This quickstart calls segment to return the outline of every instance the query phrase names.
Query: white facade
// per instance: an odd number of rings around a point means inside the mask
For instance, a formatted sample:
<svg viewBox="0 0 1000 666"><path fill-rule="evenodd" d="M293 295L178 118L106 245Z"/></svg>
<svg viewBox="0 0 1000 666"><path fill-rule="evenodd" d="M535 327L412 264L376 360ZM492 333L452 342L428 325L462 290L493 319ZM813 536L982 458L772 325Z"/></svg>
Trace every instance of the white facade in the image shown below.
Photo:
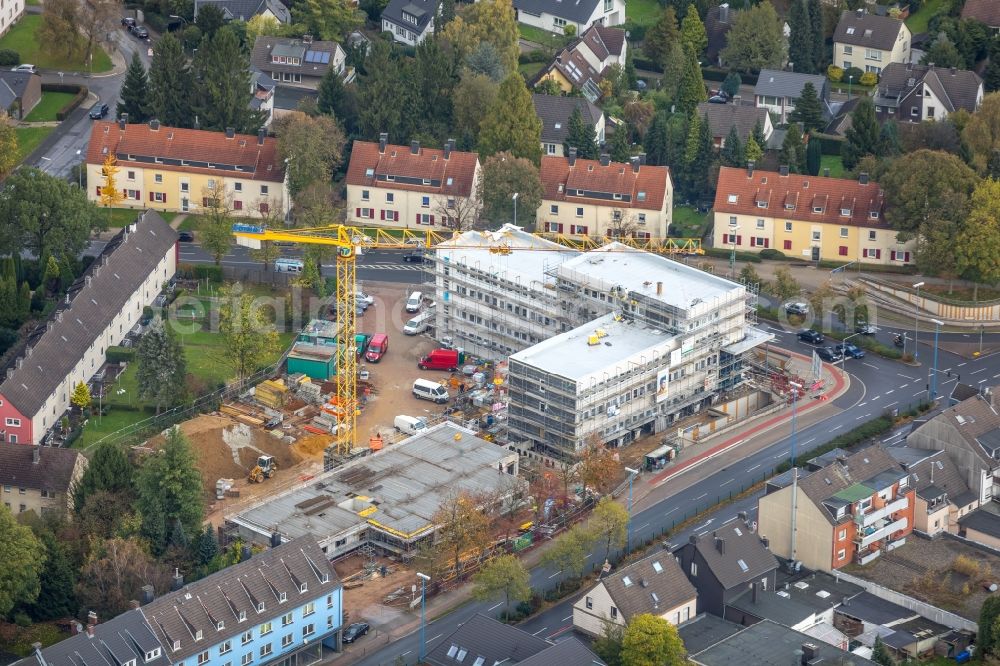
<svg viewBox="0 0 1000 666"><path fill-rule="evenodd" d="M7 32L17 23L24 14L25 10L25 4L24 0L0 0L0 37Z"/></svg>
<svg viewBox="0 0 1000 666"><path fill-rule="evenodd" d="M616 26L625 23L625 0L598 0L592 13L584 22L574 21L549 12L532 13L522 8L517 10L517 18L518 22L561 35L565 33L566 26L573 25L577 35L581 35L593 25ZM553 3L553 7L556 11L560 7L560 3Z"/></svg>
<svg viewBox="0 0 1000 666"><path fill-rule="evenodd" d="M410 46L416 46L423 42L435 30L433 17L429 22L422 32L415 26L407 27L382 17L382 31L392 33L393 39L397 42Z"/></svg>
<svg viewBox="0 0 1000 666"><path fill-rule="evenodd" d="M612 598L603 583L599 583L573 605L573 628L585 634L596 637L604 636L606 622L626 627L626 620L624 612L617 608ZM664 609L658 616L676 626L696 616L696 595L676 606Z"/></svg>

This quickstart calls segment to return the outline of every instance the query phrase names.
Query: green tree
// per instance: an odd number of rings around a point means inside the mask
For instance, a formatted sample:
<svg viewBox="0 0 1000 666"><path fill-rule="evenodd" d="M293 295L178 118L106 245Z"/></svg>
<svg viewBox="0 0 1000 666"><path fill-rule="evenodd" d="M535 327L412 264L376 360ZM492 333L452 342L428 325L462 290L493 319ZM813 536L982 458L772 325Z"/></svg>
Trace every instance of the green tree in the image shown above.
<svg viewBox="0 0 1000 666"><path fill-rule="evenodd" d="M415 109L418 125L421 131L442 139L449 133L453 116L452 99L455 87L458 83L461 66L457 50L439 38L432 36L421 43L417 48L413 64L412 83L418 102ZM496 64L497 69L502 72L503 65L499 63L498 53L491 42L483 42L467 58L480 57L480 65L486 66L484 61L492 59Z"/></svg>
<svg viewBox="0 0 1000 666"><path fill-rule="evenodd" d="M149 72L149 115L158 119L166 126L175 127L191 127L194 119L192 103L193 78L181 45L172 33L167 32L153 46L153 56Z"/></svg>
<svg viewBox="0 0 1000 666"><path fill-rule="evenodd" d="M780 160L781 164L787 165L793 173L802 173L805 169L805 152L802 140L802 136L796 123L792 123L788 127L786 134L783 140L780 156Z"/></svg>
<svg viewBox="0 0 1000 666"><path fill-rule="evenodd" d="M506 75L518 74L519 40L520 35L511 0L481 0L480 2L465 4L459 12L457 17L446 25L440 34L457 49L458 56L463 59L483 43L490 43L495 49L504 65Z"/></svg>
<svg viewBox="0 0 1000 666"><path fill-rule="evenodd" d="M739 94L740 87L742 84L742 80L739 74L734 71L729 71L722 84L721 89L724 92L731 98Z"/></svg>
<svg viewBox="0 0 1000 666"><path fill-rule="evenodd" d="M319 264L313 256L306 255L302 272L295 282L296 285L313 291L316 296L321 299L325 298L326 294L325 282L319 269Z"/></svg>
<svg viewBox="0 0 1000 666"><path fill-rule="evenodd" d="M977 635L977 644L980 651L984 654L996 655L1000 646L1000 633L997 620L1000 615L1000 597L989 596L984 600L980 610L979 625L979 631Z"/></svg>
<svg viewBox="0 0 1000 666"><path fill-rule="evenodd" d="M515 157L509 153L500 153L486 159L479 185L479 198L483 204L483 217L493 223L494 228L513 219L514 206L513 195L517 193L518 226L532 228L536 211L541 204L543 189L538 168L528 159Z"/></svg>
<svg viewBox="0 0 1000 666"><path fill-rule="evenodd" d="M77 572L71 560L68 547L49 531L45 530L37 537L44 549L44 564L39 576L39 592L37 598L30 608L30 614L33 619L39 621L55 620L73 616L78 610L74 589L77 576Z"/></svg>
<svg viewBox="0 0 1000 666"><path fill-rule="evenodd" d="M518 558L510 554L506 554L490 559L473 578L473 597L480 601L487 601L492 599L498 594L502 594L505 602L505 617L510 618L510 605L512 601L517 602L527 601L531 598L532 592L529 573Z"/></svg>
<svg viewBox="0 0 1000 666"><path fill-rule="evenodd" d="M714 150L712 140L712 134L707 117L698 116L695 112L688 124L688 132L684 155L685 170L681 178L684 194L690 199L697 199L706 195L710 188L708 180L713 167L714 157Z"/></svg>
<svg viewBox="0 0 1000 666"><path fill-rule="evenodd" d="M632 618L625 630L622 640L621 658L623 666L681 666L686 663L686 651L675 626L663 618L649 614L641 614Z"/></svg>
<svg viewBox="0 0 1000 666"><path fill-rule="evenodd" d="M783 302L796 296L801 293L801 287L797 280L793 277L789 268L784 266L777 269L774 274L774 279L767 288L767 291L777 298L778 300Z"/></svg>
<svg viewBox="0 0 1000 666"><path fill-rule="evenodd" d="M895 663L885 645L881 640L881 636L876 635L871 658L873 662L882 666L894 666Z"/></svg>
<svg viewBox="0 0 1000 666"><path fill-rule="evenodd" d="M879 139L880 129L875 114L874 105L869 97L863 97L851 113L851 126L845 131L845 141L842 148L842 158L845 168L853 169L858 162L867 155L876 155L879 148Z"/></svg>
<svg viewBox="0 0 1000 666"><path fill-rule="evenodd" d="M179 341L169 332L161 318L155 318L141 339L136 350L138 368L136 378L140 398L154 405L158 416L163 407L171 406L183 399L185 393L186 361L184 351Z"/></svg>
<svg viewBox="0 0 1000 666"><path fill-rule="evenodd" d="M307 27L311 34L320 39L342 42L350 32L364 24L364 15L355 5L347 0L305 0L293 7L293 15L298 23L302 23Z"/></svg>
<svg viewBox="0 0 1000 666"><path fill-rule="evenodd" d="M30 315L30 310L32 294L29 284L26 281L21 283L17 297L17 317L21 323L27 320Z"/></svg>
<svg viewBox="0 0 1000 666"><path fill-rule="evenodd" d="M880 184L885 192L886 220L896 230L909 237L929 231L931 227L944 221L957 222L964 219L968 213L970 198L978 182L976 175L957 157L944 152L925 150L918 150L895 162L882 178Z"/></svg>
<svg viewBox="0 0 1000 666"><path fill-rule="evenodd" d="M612 161L625 163L628 162L631 156L631 142L629 139L629 129L627 124L623 123L616 130L612 135L607 149L610 155Z"/></svg>
<svg viewBox="0 0 1000 666"><path fill-rule="evenodd" d="M969 151L969 163L979 174L984 175L988 172L989 161L1000 148L1000 91L985 96L978 110L969 118L961 132L963 148Z"/></svg>
<svg viewBox="0 0 1000 666"><path fill-rule="evenodd" d="M740 139L735 123L731 128L720 151L720 159L724 165L734 167L741 167L745 164L746 158L744 147Z"/></svg>
<svg viewBox="0 0 1000 666"><path fill-rule="evenodd" d="M801 123L806 134L816 130L820 130L824 127L822 107L815 88L812 82L807 82L803 85L801 96L796 100L794 109L789 117L790 121ZM797 4L802 0L796 0Z"/></svg>
<svg viewBox="0 0 1000 666"><path fill-rule="evenodd" d="M4 177L12 171L19 162L18 138L13 126L5 120L0 122L0 178Z"/></svg>
<svg viewBox="0 0 1000 666"><path fill-rule="evenodd" d="M210 3L206 3L198 8L198 14L194 24L199 28L202 34L206 37L211 37L215 35L217 31L225 25L225 17L223 11L216 5Z"/></svg>
<svg viewBox="0 0 1000 666"><path fill-rule="evenodd" d="M514 73L506 78L501 84L496 98L481 121L478 144L480 155L488 157L507 150L514 156L531 160L535 164L539 163L541 156L541 121L535 112L531 97L519 73Z"/></svg>
<svg viewBox="0 0 1000 666"><path fill-rule="evenodd" d="M680 42L680 32L678 28L676 14L673 7L667 6L661 14L657 22L647 32L643 41L642 49L646 56L655 63L662 64L666 62L672 45Z"/></svg>
<svg viewBox="0 0 1000 666"><path fill-rule="evenodd" d="M88 386L81 381L76 384L70 398L71 405L75 407L81 412L87 409L91 406L92 400L91 394Z"/></svg>
<svg viewBox="0 0 1000 666"><path fill-rule="evenodd" d="M255 43L257 38L263 36L277 36L281 34L282 28L282 24L273 16L269 14L257 14L250 18L246 23L246 42L248 46L252 48Z"/></svg>
<svg viewBox="0 0 1000 666"><path fill-rule="evenodd" d="M203 217L199 233L199 240L203 249L210 253L216 265L221 265L221 260L229 250L233 243L232 230L233 220L231 206L231 197L226 193L224 185L220 179L212 188L206 187L202 193L207 205L204 209Z"/></svg>
<svg viewBox="0 0 1000 666"><path fill-rule="evenodd" d="M463 146L467 148L473 147L478 140L479 130L482 119L497 97L499 86L487 76L479 74L467 70L462 73L453 95L453 109L454 125Z"/></svg>
<svg viewBox="0 0 1000 666"><path fill-rule="evenodd" d="M623 638L625 629L624 625L606 619L602 621L602 634L594 640L591 647L594 652L604 661L607 666L623 666L621 656Z"/></svg>
<svg viewBox="0 0 1000 666"><path fill-rule="evenodd" d="M410 69L408 62L397 57L391 45L381 40L376 40L371 45L358 86L358 128L363 136L374 139L382 132L388 133L391 141L400 142L409 141L409 118L402 112L412 104Z"/></svg>
<svg viewBox="0 0 1000 666"><path fill-rule="evenodd" d="M697 55L689 49L684 49L686 64L677 94L677 110L684 113L690 113L696 108L698 104L707 100L707 94Z"/></svg>
<svg viewBox="0 0 1000 666"><path fill-rule="evenodd" d="M90 495L102 491L126 496L130 501L134 495L134 468L122 447L108 443L102 443L97 446L88 464L79 480L71 490L73 497L74 510L79 513Z"/></svg>
<svg viewBox="0 0 1000 666"><path fill-rule="evenodd" d="M84 608L92 609L101 617L113 617L128 610L130 600L139 598L143 585L159 583L161 588L168 575L164 568L153 559L141 539L116 537L97 544L82 567L76 589L77 597Z"/></svg>
<svg viewBox="0 0 1000 666"><path fill-rule="evenodd" d="M490 519L481 508L479 499L463 491L451 493L439 506L432 519L432 523L439 526L438 536L435 545L453 571L459 571L461 564L461 555L472 549L484 549L490 536Z"/></svg>
<svg viewBox="0 0 1000 666"><path fill-rule="evenodd" d="M780 68L785 59L785 43L783 33L783 25L771 3L764 2L737 13L727 34L727 45L721 53L723 60L736 70L742 72L749 72L767 68Z"/></svg>
<svg viewBox="0 0 1000 666"><path fill-rule="evenodd" d="M282 116L274 122L274 130L278 138L278 149L279 159L288 159L288 187L293 198L314 182L329 183L335 170L342 160L345 141L344 133L333 118L326 116L312 117L297 111Z"/></svg>
<svg viewBox="0 0 1000 666"><path fill-rule="evenodd" d="M344 128L349 132L356 128L358 116L357 97L357 90L354 84L345 84L340 74L333 68L329 68L322 79L318 89L317 105L320 112L332 116L343 124Z"/></svg>
<svg viewBox="0 0 1000 666"><path fill-rule="evenodd" d="M664 111L671 112L678 100L679 95L686 80L691 80L688 76L691 71L690 58L678 39L668 46L668 53L663 64L664 73L661 79L660 90L653 93L654 99L658 100L658 107Z"/></svg>
<svg viewBox="0 0 1000 666"><path fill-rule="evenodd" d="M934 40L931 46L924 54L921 60L921 64L927 64L932 63L936 66L945 68L952 67L964 68L966 65L965 59L945 32L941 32Z"/></svg>
<svg viewBox="0 0 1000 666"><path fill-rule="evenodd" d="M588 124L584 119L579 104L576 105L569 118L567 126L567 135L564 146L565 150L571 147L576 148L578 157L586 159L596 159L598 155L598 147L594 127Z"/></svg>
<svg viewBox="0 0 1000 666"><path fill-rule="evenodd" d="M822 144L818 139L810 138L805 150L805 173L814 176L819 175L822 161Z"/></svg>
<svg viewBox="0 0 1000 666"><path fill-rule="evenodd" d="M806 0L792 0L789 8L788 21L790 32L788 43L788 55L795 72L812 73L816 72L815 51L818 46L816 42L816 37L812 32L812 26Z"/></svg>
<svg viewBox="0 0 1000 666"><path fill-rule="evenodd" d="M192 74L194 81L194 100L193 109L203 129L222 131L230 127L241 133L254 133L264 124L263 114L249 107L251 84L251 75L248 58L244 53L234 32L228 25L203 39L193 63ZM215 5L205 4L214 9Z"/></svg>
<svg viewBox="0 0 1000 666"><path fill-rule="evenodd" d="M272 324L266 320L262 309L255 301L253 295L243 291L238 283L223 288L220 312L220 331L226 344L225 355L238 379L242 379L250 375L262 366L278 351L278 336Z"/></svg>
<svg viewBox="0 0 1000 666"><path fill-rule="evenodd" d="M0 541L0 562L4 563L0 570L0 617L7 617L14 607L34 603L38 597L45 553L44 548L29 527L19 524L6 506L0 506L0 533L3 537Z"/></svg>
<svg viewBox="0 0 1000 666"><path fill-rule="evenodd" d="M764 152L762 147L757 142L755 137L752 133L748 138L747 143L744 150L746 159L749 163L751 161L757 164L759 164Z"/></svg>
<svg viewBox="0 0 1000 666"><path fill-rule="evenodd" d="M894 157L899 155L902 151L898 129L898 124L895 120L890 120L881 125L878 153L882 157Z"/></svg>
<svg viewBox="0 0 1000 666"><path fill-rule="evenodd" d="M956 272L963 277L978 283L995 284L1000 281L1000 182L992 179L984 179L978 184L972 195L969 214L965 220L961 222L955 240L954 249Z"/></svg>
<svg viewBox="0 0 1000 666"><path fill-rule="evenodd" d="M681 23L681 39L685 47L699 57L704 53L708 43L707 33L698 12L688 12L685 16Z"/></svg>
<svg viewBox="0 0 1000 666"><path fill-rule="evenodd" d="M739 274L739 280L746 285L751 285L755 284L759 285L763 285L763 280L757 272L752 264L748 262L741 270Z"/></svg>
<svg viewBox="0 0 1000 666"><path fill-rule="evenodd" d="M824 27L823 7L820 0L807 0L808 13L810 22L810 29L813 42L813 57L814 73L824 73L827 62L826 53L824 46L826 38Z"/></svg>
<svg viewBox="0 0 1000 666"><path fill-rule="evenodd" d="M149 99L149 83L146 69L136 50L133 55L128 67L121 90L120 99L117 105L116 112L119 117L123 114L128 114L129 121L135 123L145 123L148 119L147 107Z"/></svg>
<svg viewBox="0 0 1000 666"><path fill-rule="evenodd" d="M556 539L552 545L542 558L542 565L555 571L564 573L573 578L579 578L585 570L588 550L593 544L593 538L583 527L578 525L572 528ZM562 589L563 579L559 578L558 589Z"/></svg>
<svg viewBox="0 0 1000 666"><path fill-rule="evenodd" d="M625 507L617 502L609 495L605 495L594 509L588 524L596 540L603 543L605 547L605 560L609 559L612 549L619 549L626 545L627 530L629 515Z"/></svg>
<svg viewBox="0 0 1000 666"><path fill-rule="evenodd" d="M0 326L9 329L17 329L21 323L18 316L17 295L16 285L9 277L0 278Z"/></svg>
<svg viewBox="0 0 1000 666"><path fill-rule="evenodd" d="M167 431L162 449L148 456L144 461L137 475L136 483L138 492L137 505L142 521L142 533L149 541L154 553L162 553L166 547L168 535L175 529L181 529L184 534L193 536L200 531L203 517L203 492L202 481L195 456L188 439L176 426Z"/></svg>

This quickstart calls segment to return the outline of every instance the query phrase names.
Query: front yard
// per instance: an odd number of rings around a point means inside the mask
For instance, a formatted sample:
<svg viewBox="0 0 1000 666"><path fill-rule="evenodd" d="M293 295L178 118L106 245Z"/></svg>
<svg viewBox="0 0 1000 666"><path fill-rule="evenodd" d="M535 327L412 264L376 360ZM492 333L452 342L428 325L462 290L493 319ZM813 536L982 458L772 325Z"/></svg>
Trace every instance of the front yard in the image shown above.
<svg viewBox="0 0 1000 666"><path fill-rule="evenodd" d="M17 137L19 161L22 161L36 149L41 143L56 127L42 126L44 127L27 127L15 128L15 133Z"/></svg>
<svg viewBox="0 0 1000 666"><path fill-rule="evenodd" d="M137 208L115 208L111 209L110 218L108 216L108 210L102 207L101 214L107 222L109 228L114 229L123 227L134 222L143 209ZM159 212L160 216L169 223L179 214L175 212Z"/></svg>
<svg viewBox="0 0 1000 666"><path fill-rule="evenodd" d="M661 4L656 0L630 0L626 4L626 17L638 25L645 26L651 26L656 23L659 18L662 11Z"/></svg>
<svg viewBox="0 0 1000 666"><path fill-rule="evenodd" d="M568 43L571 38L544 30L540 28L519 23L518 26L521 37L528 41L540 44L544 47L552 50L556 50L560 49Z"/></svg>
<svg viewBox="0 0 1000 666"><path fill-rule="evenodd" d="M88 71L88 66L83 58L71 59L52 53L52 49L38 42L36 34L42 23L42 15L27 14L7 34L0 39L0 49L9 49L18 52L22 63L31 63L41 68L65 71ZM98 46L93 56L92 73L102 73L112 70L112 63L108 54Z"/></svg>
<svg viewBox="0 0 1000 666"><path fill-rule="evenodd" d="M74 99L75 95L73 93L59 92L43 92L41 99L35 107L23 120L26 122L37 122L56 121L58 112L65 106Z"/></svg>
<svg viewBox="0 0 1000 666"><path fill-rule="evenodd" d="M711 217L711 213L700 213L696 208L689 206L675 206L672 215L672 231L669 235L673 237L684 238L701 238L705 235Z"/></svg>

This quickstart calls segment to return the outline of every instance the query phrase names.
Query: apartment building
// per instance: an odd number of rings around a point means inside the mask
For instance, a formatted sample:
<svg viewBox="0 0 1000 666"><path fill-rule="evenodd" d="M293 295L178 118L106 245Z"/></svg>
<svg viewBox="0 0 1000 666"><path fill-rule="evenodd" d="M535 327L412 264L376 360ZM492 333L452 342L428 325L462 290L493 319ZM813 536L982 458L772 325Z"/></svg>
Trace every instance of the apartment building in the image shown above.
<svg viewBox="0 0 1000 666"><path fill-rule="evenodd" d="M940 120L960 109L973 113L978 109L984 94L983 79L973 71L908 63L891 63L883 69L873 100L878 118L883 121L893 119L909 122L922 122L930 120Z"/></svg>
<svg viewBox="0 0 1000 666"><path fill-rule="evenodd" d="M109 155L115 156L119 170L115 180L124 197L120 206L178 212L199 212L214 205L221 196L221 204L237 216L262 217L287 215L291 205L284 165L277 155L277 141L262 128L256 136L239 134L231 129L220 132L168 127L153 119L147 124L127 124L126 113L118 122L95 122L92 127L86 162L87 166L88 199L99 203L104 178L103 165Z"/></svg>
<svg viewBox="0 0 1000 666"><path fill-rule="evenodd" d="M789 476L779 489L773 489L758 501L758 532L768 539L771 550L779 556L800 561L807 568L830 571L852 564L867 564L882 554L903 545L914 526L916 495L910 474L881 447L875 446L836 460L798 480L796 490ZM793 547L793 507L794 511L794 552Z"/></svg>
<svg viewBox="0 0 1000 666"><path fill-rule="evenodd" d="M916 495L916 503L914 511L914 530L932 537L946 532L954 534L959 532L959 521L979 507L979 497L965 482L961 472L947 452L920 449L907 446L889 447L888 452L911 474Z"/></svg>
<svg viewBox="0 0 1000 666"><path fill-rule="evenodd" d="M714 247L755 253L772 247L789 256L814 261L824 260L901 266L915 262L916 239L900 243L896 233L884 220L884 194L878 184L870 181L867 174L862 173L857 181L837 178L792 174L784 167L778 172L755 170L752 164L745 169L726 167L720 169L714 208Z"/></svg>
<svg viewBox="0 0 1000 666"><path fill-rule="evenodd" d="M668 167L645 165L645 155L632 157L629 164L612 162L606 153L597 160L578 159L575 148L570 147L566 157L546 156L542 158L540 172L544 193L536 218L539 231L577 236L605 236L617 238L631 237L640 239L665 238L672 219L672 178Z"/></svg>
<svg viewBox="0 0 1000 666"><path fill-rule="evenodd" d="M3 503L14 515L31 511L39 517L53 512L70 517L73 505L72 490L75 484L83 475L88 459L77 450L54 447L28 446L17 444L0 443L0 484Z"/></svg>
<svg viewBox="0 0 1000 666"><path fill-rule="evenodd" d="M422 147L419 141L412 141L410 147L388 144L388 134L382 133L378 143L354 141L346 178L347 194L347 223L355 225L376 225L403 228L445 228L468 225L477 214L470 204L476 202L481 170L477 153L457 151L453 140L449 140L442 149Z"/></svg>
<svg viewBox="0 0 1000 666"><path fill-rule="evenodd" d="M853 67L863 71L878 74L891 63L905 63L910 61L910 51L912 39L910 31L902 20L869 13L862 8L854 11L848 10L843 11L833 36L834 47L832 63L846 70Z"/></svg>
<svg viewBox="0 0 1000 666"><path fill-rule="evenodd" d="M70 406L71 393L79 382L86 383L101 370L108 348L120 343L140 319L144 307L150 305L161 291L162 285L174 276L177 262L176 233L156 212L147 211L137 216L137 221L121 229L108 243L86 273L72 285L39 334L30 337L25 348L13 358L4 370L0 384L0 442L35 444L41 443Z"/></svg>
<svg viewBox="0 0 1000 666"><path fill-rule="evenodd" d="M568 323L588 322L509 356L509 434L511 443L547 456L566 457L580 450L592 436L611 446L624 445L642 435L661 432L677 420L712 404L720 393L742 384L743 354L771 337L751 325L752 297L743 286L660 256L613 243L566 261L553 268Z"/></svg>
<svg viewBox="0 0 1000 666"><path fill-rule="evenodd" d="M0 0L0 37L7 32L18 22L25 12L25 4L24 0Z"/></svg>

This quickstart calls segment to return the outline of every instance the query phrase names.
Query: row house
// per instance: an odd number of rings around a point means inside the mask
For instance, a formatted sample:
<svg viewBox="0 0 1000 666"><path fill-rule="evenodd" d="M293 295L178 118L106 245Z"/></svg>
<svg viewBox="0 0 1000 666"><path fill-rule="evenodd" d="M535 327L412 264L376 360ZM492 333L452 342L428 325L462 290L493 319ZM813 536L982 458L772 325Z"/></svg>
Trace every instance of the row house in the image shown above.
<svg viewBox="0 0 1000 666"><path fill-rule="evenodd" d="M714 207L714 247L755 253L768 248L779 250L788 256L813 261L821 260L907 266L915 261L916 240L900 242L896 233L884 219L884 192L862 172L858 180L791 174L785 166L777 172L755 170L752 163L745 169L722 166L720 170Z"/></svg>
<svg viewBox="0 0 1000 666"><path fill-rule="evenodd" d="M410 146L388 144L388 134L382 133L378 143L354 141L346 179L348 224L389 226L399 228L448 228L468 225L478 214L478 187L482 172L477 153L456 151L454 140L449 140L442 149L422 147L419 141L413 141Z"/></svg>
<svg viewBox="0 0 1000 666"><path fill-rule="evenodd" d="M87 155L88 199L99 204L104 181L104 162L110 155L115 157L119 168L115 184L122 189L123 200L119 206L177 212L197 212L221 204L238 216L285 218L290 208L285 166L277 155L277 139L267 136L263 127L256 136L237 134L232 128L219 132L162 126L157 119L145 124L127 124L127 113L118 122L97 122L93 124Z"/></svg>
<svg viewBox="0 0 1000 666"><path fill-rule="evenodd" d="M832 63L846 70L853 67L863 71L879 74L891 63L905 63L910 61L910 50L912 39L910 31L902 20L895 18L868 13L862 8L854 11L844 10L833 34L834 49Z"/></svg>

